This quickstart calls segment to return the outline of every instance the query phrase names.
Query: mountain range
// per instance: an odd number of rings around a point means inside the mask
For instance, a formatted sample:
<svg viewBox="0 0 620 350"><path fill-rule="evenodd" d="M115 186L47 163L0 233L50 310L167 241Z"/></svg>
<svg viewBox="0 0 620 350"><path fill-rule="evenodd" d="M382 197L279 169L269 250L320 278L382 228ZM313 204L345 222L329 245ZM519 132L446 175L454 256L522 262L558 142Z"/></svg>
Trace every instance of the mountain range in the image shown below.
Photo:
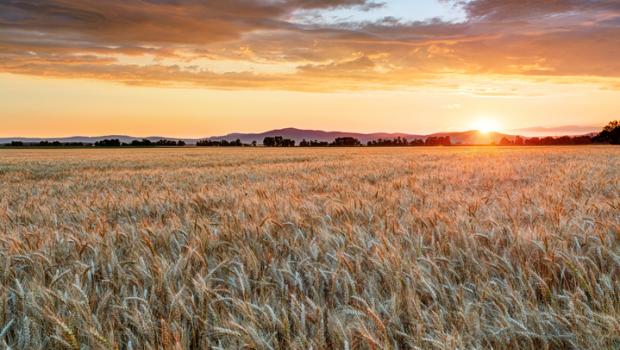
<svg viewBox="0 0 620 350"><path fill-rule="evenodd" d="M272 130L261 133L233 133L221 136L211 137L212 140L226 140L231 141L239 139L244 143L251 143L254 139L260 144L265 137L283 136L282 137L294 140L298 143L303 140L312 140L332 142L335 138L350 137L356 138L363 143L373 140L399 137L408 139L425 138L425 135L418 135L402 133L362 133L335 131L311 130L292 128L285 128Z"/></svg>
<svg viewBox="0 0 620 350"><path fill-rule="evenodd" d="M465 131L461 132L444 132L427 135L400 133L360 133L336 131L309 130L293 128L285 128L272 130L260 133L233 133L221 136L207 137L210 140L222 140L233 141L238 139L247 144L257 141L260 145L265 137L270 137L281 136L285 138L292 139L298 143L303 140L313 140L330 142L339 137L351 137L356 138L364 144L370 141L380 139L391 139L399 137L410 140L417 139L427 139L428 137L449 136L454 144L488 144L492 142L499 143L503 137L513 141L517 135L513 135L495 132L482 133L476 130ZM93 137L87 136L79 136L55 138L30 138L18 137L0 138L0 144L5 144L15 141L20 141L26 143L37 143L41 141L48 141L52 142L57 141L65 143L72 142L92 143L106 139L118 139L122 142L129 143L135 140L149 139L154 142L164 139L179 140L178 138L158 136L140 137L136 137L125 135L106 135ZM194 144L201 139L187 138L181 139L190 145Z"/></svg>
<svg viewBox="0 0 620 350"><path fill-rule="evenodd" d="M153 142L165 139L168 140L182 140L189 144L194 144L200 139L166 137L160 136L138 137L123 135L105 135L101 136L79 136L63 137L41 138L15 137L0 138L0 144L6 144L15 141L27 143L38 143L42 141L56 142L57 141L63 143L93 143L107 139L117 139L125 143L130 143L135 140L140 140L147 139Z"/></svg>
<svg viewBox="0 0 620 350"><path fill-rule="evenodd" d="M499 143L503 137L513 141L517 135L512 135L496 132L482 133L476 130L460 132L445 132L426 135L419 134L397 133L361 133L334 131L308 130L293 128L286 128L273 130L261 133L233 133L221 136L209 138L212 140L224 140L231 141L239 139L244 143L250 143L255 139L259 144L266 137L282 136L282 137L295 140L298 143L303 140L313 140L330 142L339 137L353 137L365 144L369 141L381 139L393 139L399 137L410 140L417 139L421 139L425 140L429 137L449 136L454 144L488 144L492 142Z"/></svg>

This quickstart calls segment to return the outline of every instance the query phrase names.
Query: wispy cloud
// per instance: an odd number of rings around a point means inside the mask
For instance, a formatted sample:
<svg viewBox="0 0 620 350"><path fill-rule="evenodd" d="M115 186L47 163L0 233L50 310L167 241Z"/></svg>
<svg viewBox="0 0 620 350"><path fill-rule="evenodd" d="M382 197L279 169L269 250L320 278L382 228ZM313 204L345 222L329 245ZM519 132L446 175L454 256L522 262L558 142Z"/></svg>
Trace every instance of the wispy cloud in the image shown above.
<svg viewBox="0 0 620 350"><path fill-rule="evenodd" d="M547 135L564 134L562 135L571 134L578 135L582 134L586 134L594 132L599 132L602 126L591 126L569 125L564 126L548 127L539 127L541 126L533 127L523 128L511 130L513 132L524 134L538 134Z"/></svg>

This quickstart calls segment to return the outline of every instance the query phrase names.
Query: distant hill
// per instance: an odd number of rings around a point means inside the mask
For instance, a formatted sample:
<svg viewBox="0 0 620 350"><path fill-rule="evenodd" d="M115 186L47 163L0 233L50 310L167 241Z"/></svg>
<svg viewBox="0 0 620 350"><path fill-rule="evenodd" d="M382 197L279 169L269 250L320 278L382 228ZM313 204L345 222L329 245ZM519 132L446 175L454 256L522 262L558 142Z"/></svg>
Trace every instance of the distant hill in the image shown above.
<svg viewBox="0 0 620 350"><path fill-rule="evenodd" d="M426 140L428 137L449 136L453 144L460 144L467 145L499 143L504 137L512 141L518 136L496 132L482 133L476 130L460 132L444 132L427 135L400 133L360 133L333 131L307 130L292 128L285 128L259 133L232 133L227 135L215 137L210 137L211 140L223 140L232 141L239 139L244 143L250 143L255 139L259 144L266 137L280 136L294 140L298 143L302 140L314 140L331 142L338 137L353 137L359 139L364 145L369 141L380 139L391 139L399 137L409 139L407 140L420 139Z"/></svg>
<svg viewBox="0 0 620 350"><path fill-rule="evenodd" d="M590 126L568 125L552 127L533 127L510 130L512 132L520 134L525 134L533 136L565 136L563 135L572 136L577 136L589 134L598 134L601 130L601 126Z"/></svg>
<svg viewBox="0 0 620 350"><path fill-rule="evenodd" d="M418 135L402 133L359 133L335 131L307 130L293 128L283 128L260 133L233 133L226 135L214 137L210 137L211 140L223 140L232 141L239 139L244 143L250 143L255 140L260 144L265 137L281 136L285 138L292 139L298 143L304 139L309 141L313 140L330 142L339 137L352 137L356 138L365 144L369 141L381 138L392 138L401 137L409 139L422 138L426 138L422 135Z"/></svg>
<svg viewBox="0 0 620 350"><path fill-rule="evenodd" d="M472 145L486 145L492 143L499 144L503 137L513 141L518 135L512 135L495 132L482 133L476 130L469 130L471 131L457 132L445 132L428 135L428 137L435 136L449 136L453 144Z"/></svg>
<svg viewBox="0 0 620 350"><path fill-rule="evenodd" d="M186 139L172 138L158 136L140 137L136 137L125 135L105 135L103 136L95 136L91 137L87 136L77 136L54 138L32 138L18 137L0 138L0 144L7 144L13 141L20 141L26 143L38 143L42 141L46 141L53 142L57 141L63 143L73 143L77 142L88 143L94 143L106 139L119 139L121 142L130 143L135 140L140 140L147 139L154 142L164 139L173 140L182 140L189 144L195 144L199 139Z"/></svg>
<svg viewBox="0 0 620 350"><path fill-rule="evenodd" d="M314 140L331 142L335 139L341 137L353 137L365 144L369 141L380 139L391 139L399 137L410 140L417 139L425 140L429 137L449 136L453 144L469 145L499 143L503 137L513 141L517 136L496 132L482 133L476 130L457 132L444 132L427 135L400 133L362 133L335 131L308 130L293 128L284 128L258 133L233 133L221 136L206 137L210 140L221 140L234 141L239 139L244 143L249 144L255 141L260 145L264 138L278 136L294 140L298 143L304 139L309 141ZM7 144L13 141L21 141L25 143L37 143L41 141L48 141L93 143L106 139L118 139L122 142L130 143L134 140L141 140L145 137L135 137L126 135L107 135L95 137L78 136L59 138L24 138L20 137L0 138L0 144ZM163 139L180 140L176 137L150 136L145 138L155 142ZM185 138L181 139L189 145L195 145L200 139Z"/></svg>

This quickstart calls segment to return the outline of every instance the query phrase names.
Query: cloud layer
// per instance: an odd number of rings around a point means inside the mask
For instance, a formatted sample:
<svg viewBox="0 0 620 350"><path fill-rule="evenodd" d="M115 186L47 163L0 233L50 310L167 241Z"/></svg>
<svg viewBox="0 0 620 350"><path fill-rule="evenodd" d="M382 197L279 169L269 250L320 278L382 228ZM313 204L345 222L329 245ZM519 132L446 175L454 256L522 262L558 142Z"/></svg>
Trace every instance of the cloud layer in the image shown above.
<svg viewBox="0 0 620 350"><path fill-rule="evenodd" d="M140 85L202 86L227 89L256 88L295 90L385 89L430 84L443 84L450 76L477 75L574 82L596 82L612 89L620 87L620 2L613 0L499 0L443 1L463 8L468 18L459 24L436 19L423 22L407 22L393 17L374 22L345 22L311 21L326 10L341 8L372 11L381 6L380 2L368 0L109 0L5 0L0 3L0 72L45 76L100 79Z"/></svg>

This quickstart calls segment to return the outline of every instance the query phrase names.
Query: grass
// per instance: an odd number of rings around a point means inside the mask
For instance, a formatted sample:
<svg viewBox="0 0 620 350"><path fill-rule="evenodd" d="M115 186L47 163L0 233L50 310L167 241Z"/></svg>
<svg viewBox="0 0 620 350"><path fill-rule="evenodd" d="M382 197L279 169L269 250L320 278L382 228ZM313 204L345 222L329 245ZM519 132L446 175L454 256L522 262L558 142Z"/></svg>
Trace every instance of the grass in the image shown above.
<svg viewBox="0 0 620 350"><path fill-rule="evenodd" d="M620 349L620 147L492 148L488 147L396 149L250 149L0 150L0 346L16 349L182 349L193 348L234 349Z"/></svg>

